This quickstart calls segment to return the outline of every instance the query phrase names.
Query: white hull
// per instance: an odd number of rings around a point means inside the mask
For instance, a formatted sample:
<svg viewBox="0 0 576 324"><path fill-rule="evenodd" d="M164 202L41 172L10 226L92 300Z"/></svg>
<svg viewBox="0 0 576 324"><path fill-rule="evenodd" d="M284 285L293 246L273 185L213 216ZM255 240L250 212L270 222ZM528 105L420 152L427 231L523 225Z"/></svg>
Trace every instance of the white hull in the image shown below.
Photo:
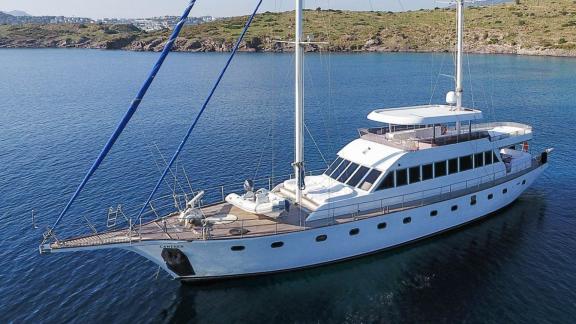
<svg viewBox="0 0 576 324"><path fill-rule="evenodd" d="M186 280L204 280L257 275L298 269L336 262L391 248L449 230L486 216L512 203L533 183L548 165L544 165L510 181L485 190L421 207L406 210L346 223L291 233L257 237L215 240L181 241L148 241L123 247L149 259L160 266L175 278ZM162 256L163 249L178 249L186 255L193 270L193 275L179 275L168 267ZM317 242L316 238L321 235L326 235L326 241ZM281 247L274 248L270 245L276 242L284 242ZM232 246L243 246L244 250L232 251ZM359 229L358 234L354 235L349 234L352 229ZM471 198L475 194L477 202L471 206ZM411 223L404 224L405 217L411 217ZM377 226L385 221L386 227L381 229ZM437 216L430 216L433 210L437 211ZM458 206L457 211L451 211L454 205ZM488 200L490 193L494 197ZM507 193L502 192L507 188Z"/></svg>

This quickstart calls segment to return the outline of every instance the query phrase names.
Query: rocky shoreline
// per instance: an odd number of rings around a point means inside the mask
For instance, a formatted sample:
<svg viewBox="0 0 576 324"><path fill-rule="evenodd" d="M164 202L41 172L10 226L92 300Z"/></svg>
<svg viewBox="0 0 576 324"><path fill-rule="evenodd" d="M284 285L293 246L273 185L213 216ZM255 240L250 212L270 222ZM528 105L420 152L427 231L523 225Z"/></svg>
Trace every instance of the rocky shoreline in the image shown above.
<svg viewBox="0 0 576 324"><path fill-rule="evenodd" d="M160 38L145 40L139 40L134 36L111 40L95 42L89 39L78 39L78 41L62 40L12 40L0 39L0 48L76 48L110 50L143 51L157 52L161 51L165 44L165 38ZM540 49L523 48L517 45L483 45L479 46L468 46L465 52L473 54L507 54L533 56L576 57L576 50L558 49ZM369 39L362 48L330 48L328 51L338 53L361 53L365 52L376 53L406 52L421 53L448 52L448 49L426 48L415 49L408 46L394 46L384 45ZM234 47L232 43L215 41L211 39L203 40L190 40L182 38L178 38L173 47L173 51L178 52L229 52ZM246 52L262 52L273 53L292 52L293 48L283 43L279 43L268 40L254 39L240 43L239 51ZM306 52L319 52L325 50L313 45L306 46Z"/></svg>

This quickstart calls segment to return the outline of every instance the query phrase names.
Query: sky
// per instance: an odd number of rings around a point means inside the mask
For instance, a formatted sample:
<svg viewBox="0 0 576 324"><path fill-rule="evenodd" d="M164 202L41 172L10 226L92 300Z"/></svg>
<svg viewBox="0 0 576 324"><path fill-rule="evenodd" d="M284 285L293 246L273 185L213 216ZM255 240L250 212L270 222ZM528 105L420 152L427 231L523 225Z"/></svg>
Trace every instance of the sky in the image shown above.
<svg viewBox="0 0 576 324"><path fill-rule="evenodd" d="M0 11L22 10L32 15L71 16L95 18L139 18L169 15L180 15L189 0L0 0ZM414 10L422 8L431 8L443 5L434 0L305 0L305 7L310 8L361 10L388 10L393 11ZM198 0L190 16L201 16L208 15L216 17L223 17L250 14L258 0ZM291 10L294 6L294 0L264 0L260 11L282 11Z"/></svg>

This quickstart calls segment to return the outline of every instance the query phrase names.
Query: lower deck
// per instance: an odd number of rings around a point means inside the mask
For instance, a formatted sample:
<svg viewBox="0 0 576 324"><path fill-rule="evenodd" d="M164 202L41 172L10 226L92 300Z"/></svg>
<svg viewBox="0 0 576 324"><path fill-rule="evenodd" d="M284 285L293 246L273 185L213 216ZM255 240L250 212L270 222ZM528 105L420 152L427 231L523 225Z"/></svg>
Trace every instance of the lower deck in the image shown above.
<svg viewBox="0 0 576 324"><path fill-rule="evenodd" d="M398 212L456 198L489 188L515 179L541 166L542 162L538 159L534 159L531 167L485 183L415 200L389 205L382 204L381 208L373 208L369 210L358 208L359 212L352 213L335 217L328 217L320 221L308 222L304 220L310 215L308 210L292 205L288 212L284 211L278 218L274 218L249 213L226 202L218 203L200 208L209 224L205 226L191 226L180 221L178 211L161 218L145 223L134 225L130 228L105 232L64 240L59 240L41 247L42 251L62 250L87 247L110 247L110 245L162 240L171 241L185 241L242 238L263 236L300 231L359 220Z"/></svg>

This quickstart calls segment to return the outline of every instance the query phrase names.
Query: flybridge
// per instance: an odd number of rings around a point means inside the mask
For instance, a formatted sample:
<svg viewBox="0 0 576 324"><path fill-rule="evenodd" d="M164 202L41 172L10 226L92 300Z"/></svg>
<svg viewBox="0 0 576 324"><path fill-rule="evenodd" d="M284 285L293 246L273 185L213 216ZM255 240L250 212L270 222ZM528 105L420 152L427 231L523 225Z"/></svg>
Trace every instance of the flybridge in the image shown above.
<svg viewBox="0 0 576 324"><path fill-rule="evenodd" d="M468 122L484 118L481 111L467 108L456 109L454 106L444 105L426 105L424 106L418 106L389 109L381 109L375 110L368 115L368 119L379 122L396 125L426 125L443 124L459 122Z"/></svg>

